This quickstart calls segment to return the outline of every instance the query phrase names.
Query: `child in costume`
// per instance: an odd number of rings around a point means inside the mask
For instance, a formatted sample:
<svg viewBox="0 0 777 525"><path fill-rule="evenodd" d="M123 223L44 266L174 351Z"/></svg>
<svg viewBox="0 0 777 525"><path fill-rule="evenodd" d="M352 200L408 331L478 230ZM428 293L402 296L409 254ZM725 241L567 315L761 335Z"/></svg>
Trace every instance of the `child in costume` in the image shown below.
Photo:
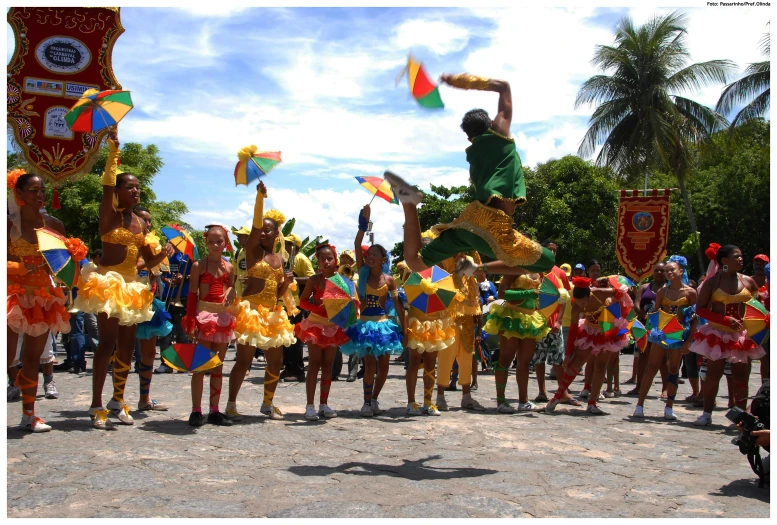
<svg viewBox="0 0 777 525"><path fill-rule="evenodd" d="M492 121L483 109L474 109L465 114L461 126L472 144L466 151L470 169L470 177L475 189L475 200L465 208L461 215L451 223L435 227L441 232L438 238L425 246L421 247L421 232L416 206L422 201L422 194L395 174L387 171L384 175L402 206L405 214L404 243L405 260L413 271L421 271L461 252L477 251L499 261L487 264L492 273L509 274L520 274L526 271L543 272L553 268L555 257L551 251L528 239L512 228L512 216L516 207L526 202L525 188L520 159L514 141L510 136L512 105L510 86L504 81L462 74L455 76L443 75L440 80L456 88L498 92L500 96L496 118ZM477 265L470 259L461 259L456 270L471 275L484 265Z"/></svg>
<svg viewBox="0 0 777 525"><path fill-rule="evenodd" d="M154 297L152 304L153 316L151 320L138 325L136 335L140 348L140 362L137 370L140 384L140 397L138 404L138 411L168 411L168 406L150 398L150 391L153 374L153 365L156 354L157 338L169 335L173 328L171 317L162 301ZM134 210L135 214L143 220L149 232L146 236L146 241L154 255L160 253L162 249L159 238L152 229L150 210L137 205ZM139 279L148 278L150 290L156 295L156 278L161 270L161 264L153 268L147 268L143 259L138 259Z"/></svg>
<svg viewBox="0 0 777 525"><path fill-rule="evenodd" d="M393 312L403 312L395 282L392 276L388 275L388 254L382 246L374 245L369 248L365 257L360 246L369 221L370 208L367 204L359 215L359 230L355 239L356 266L359 274L358 296L360 303L360 318L356 324L348 327L345 334L351 339L340 348L343 355L356 355L364 360L364 373L363 380L364 404L360 412L363 417L370 417L383 413L379 405L378 398L388 374L390 356L402 354L402 335L405 331L404 316L400 315L397 322L392 319Z"/></svg>
<svg viewBox="0 0 777 525"><path fill-rule="evenodd" d="M235 333L237 340L237 352L236 361L230 374L227 414L232 420L240 420L241 416L236 407L236 398L255 353L255 347L265 351L266 363L264 385L264 398L260 411L273 419L283 419L283 412L272 403L277 386L283 358L283 347L291 346L296 340L293 327L289 321L289 314L295 315L294 301L287 289L293 281L292 272L284 272L284 255L288 256L286 252L280 226L286 219L278 210L270 210L265 215L263 205L267 189L261 181L257 186L257 192L251 231L246 244L247 282L242 296L232 308L237 318ZM286 311L277 302L282 296Z"/></svg>
<svg viewBox="0 0 777 525"><path fill-rule="evenodd" d="M319 273L309 278L300 296L300 306L311 313L294 327L298 339L307 345L309 358L306 379L306 388L307 402L305 418L315 422L319 417L330 418L337 417L337 413L328 406L328 398L332 381L332 369L337 349L349 340L342 328L328 320L326 310L323 304L323 294L327 279L335 275L337 268L337 255L335 247L329 244L317 245L315 252ZM319 412L315 411L314 399L319 370L321 370L321 386Z"/></svg>
<svg viewBox="0 0 777 525"><path fill-rule="evenodd" d="M169 243L155 256L146 241L147 227L131 210L140 202L139 180L131 173L118 174L118 139L114 131L108 139L109 152L105 170L102 175L103 195L100 205L99 222L103 253L99 266L90 263L82 267L78 283L79 293L74 303L75 307L83 312L96 314L100 337L93 363L93 396L89 412L94 428L106 430L114 427L106 417L112 412L122 424L133 425L134 421L124 400L124 391L134 349L137 324L153 319L153 295L144 282L138 279L137 261L141 255L148 267L156 267L165 257L173 254L173 247ZM114 394L105 411L102 406L102 394L109 361L113 361Z"/></svg>
<svg viewBox="0 0 777 525"><path fill-rule="evenodd" d="M685 257L674 255L665 266L665 272L669 285L660 289L656 295L655 311L663 311L675 316L683 327L682 340L667 340L666 333L657 326L652 326L649 321L647 326L649 330L648 341L653 345L647 370L640 388L639 399L633 417L644 417L644 402L663 359L666 351L668 351L667 399L663 419L672 420L678 419L673 412L673 405L677 390L679 371L683 356L688 353L696 328L695 307L697 295L696 290L688 285L687 262Z"/></svg>
<svg viewBox="0 0 777 525"><path fill-rule="evenodd" d="M39 249L36 228L47 228L63 236L65 232L62 222L40 211L45 207L45 184L41 176L26 173L22 170L14 170L7 173L7 187L11 190L8 201L7 318L7 361L9 372L14 359L18 341L23 338L22 369L16 374L15 382L22 394L22 416L19 428L36 433L50 431L51 427L34 413L38 382L39 364L51 332L70 333L70 316L65 307L66 300L62 290L54 285L47 265ZM85 258L86 248L78 239L67 239L66 243L73 258L77 260Z"/></svg>
<svg viewBox="0 0 777 525"><path fill-rule="evenodd" d="M221 256L226 248L231 251L226 227L218 224L206 225L205 234L208 251L207 256L194 263L190 276L190 290L187 300L187 314L182 321L185 331L191 335L196 334L196 343L218 353L222 363L229 343L233 338L236 321L235 316L229 309L235 297L234 284L235 280L234 267ZM232 425L232 420L218 410L223 379L223 365L210 369L210 387L208 423L226 426ZM189 419L190 426L202 426L205 419L202 414L201 403L204 379L204 372L193 373L191 382L192 412Z"/></svg>

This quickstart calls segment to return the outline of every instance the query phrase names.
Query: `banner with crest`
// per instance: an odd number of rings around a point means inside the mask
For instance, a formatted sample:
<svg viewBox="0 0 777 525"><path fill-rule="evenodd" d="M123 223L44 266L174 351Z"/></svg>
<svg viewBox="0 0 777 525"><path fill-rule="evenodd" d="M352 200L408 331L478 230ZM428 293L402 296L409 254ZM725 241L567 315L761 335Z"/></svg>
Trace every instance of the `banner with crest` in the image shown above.
<svg viewBox="0 0 777 525"><path fill-rule="evenodd" d="M89 171L97 158L100 143L109 130L105 129L95 133L71 132L63 117L86 90L94 88L101 91L122 88L113 74L111 56L115 42L124 31L120 21L119 8L45 7L11 7L6 17L14 33L15 49L7 70L7 119L13 138L13 146L32 167L32 171L44 176L55 186Z"/></svg>
<svg viewBox="0 0 777 525"><path fill-rule="evenodd" d="M640 281L652 274L654 266L665 258L669 231L670 189L652 189L642 196L635 190L621 190L619 205L616 241L616 251L619 262L629 276L636 281ZM659 197L659 191L664 192Z"/></svg>

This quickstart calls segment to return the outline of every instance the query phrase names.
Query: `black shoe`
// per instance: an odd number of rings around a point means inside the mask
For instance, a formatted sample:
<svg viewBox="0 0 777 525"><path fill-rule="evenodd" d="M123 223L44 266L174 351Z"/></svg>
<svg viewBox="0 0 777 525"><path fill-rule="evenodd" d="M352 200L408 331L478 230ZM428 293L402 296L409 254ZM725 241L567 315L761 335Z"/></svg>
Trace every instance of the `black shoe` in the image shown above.
<svg viewBox="0 0 777 525"><path fill-rule="evenodd" d="M208 416L207 420L209 424L212 424L222 426L233 426L233 421L228 417L220 412L211 412Z"/></svg>
<svg viewBox="0 0 777 525"><path fill-rule="evenodd" d="M332 381L340 381L339 375L338 377L332 377Z"/></svg>
<svg viewBox="0 0 777 525"><path fill-rule="evenodd" d="M363 379L364 375L364 370L362 367L357 373L357 379Z"/></svg>
<svg viewBox="0 0 777 525"><path fill-rule="evenodd" d="M77 374L84 373L87 371L86 367L82 367L78 365L75 365L67 371L72 374Z"/></svg>
<svg viewBox="0 0 777 525"><path fill-rule="evenodd" d="M286 376L283 380L283 382L305 382L305 376L303 375L294 376L288 375L290 376Z"/></svg>
<svg viewBox="0 0 777 525"><path fill-rule="evenodd" d="M53 366L53 370L58 371L67 371L73 367L73 365L72 361L66 360L61 363L57 364Z"/></svg>
<svg viewBox="0 0 777 525"><path fill-rule="evenodd" d="M204 417L201 412L191 412L188 422L189 426L199 427L204 425L205 421Z"/></svg>
<svg viewBox="0 0 777 525"><path fill-rule="evenodd" d="M346 380L346 382L354 382L356 381L356 377L352 376L349 375Z"/></svg>
<svg viewBox="0 0 777 525"><path fill-rule="evenodd" d="M456 391L458 390L456 384L452 384L454 385L450 385L444 389L446 390L444 391L452 391L450 392Z"/></svg>

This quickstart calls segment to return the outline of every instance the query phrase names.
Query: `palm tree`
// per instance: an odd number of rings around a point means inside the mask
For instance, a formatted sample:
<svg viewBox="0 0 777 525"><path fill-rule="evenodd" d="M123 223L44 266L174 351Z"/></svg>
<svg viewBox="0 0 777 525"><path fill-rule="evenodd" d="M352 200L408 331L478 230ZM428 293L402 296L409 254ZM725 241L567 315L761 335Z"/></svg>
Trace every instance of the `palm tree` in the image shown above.
<svg viewBox="0 0 777 525"><path fill-rule="evenodd" d="M767 57L766 61L749 64L745 71L744 77L726 86L715 108L720 114L728 114L734 106L750 101L744 108L739 111L730 124L732 129L752 119L763 116L770 106L770 62L768 58L770 54L770 33L765 33L762 38L760 44L763 55Z"/></svg>
<svg viewBox="0 0 777 525"><path fill-rule="evenodd" d="M584 83L577 96L575 107L585 104L598 104L589 122L589 127L578 150L580 157L590 157L598 145L603 144L595 163L610 166L623 175L647 174L650 170L667 169L676 175L692 231L698 230L685 186L685 176L693 161L693 144L708 141L712 133L728 126L726 119L711 109L678 94L685 91L694 91L711 83L726 83L736 66L729 60L715 60L687 65L690 58L685 42L687 17L674 11L664 16L656 16L640 27L635 27L629 17L625 18L617 25L614 46L597 46L592 63L607 74L593 76ZM703 269L702 253L698 250L699 267Z"/></svg>

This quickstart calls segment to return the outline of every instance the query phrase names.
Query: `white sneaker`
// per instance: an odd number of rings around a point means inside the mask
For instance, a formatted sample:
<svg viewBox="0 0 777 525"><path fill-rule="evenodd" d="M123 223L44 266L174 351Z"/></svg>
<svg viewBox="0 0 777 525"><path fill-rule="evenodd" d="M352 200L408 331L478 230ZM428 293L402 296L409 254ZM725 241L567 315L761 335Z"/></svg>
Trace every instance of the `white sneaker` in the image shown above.
<svg viewBox="0 0 777 525"><path fill-rule="evenodd" d="M264 414L269 416L271 414L272 410L272 405L268 404L267 404L263 402L260 408L260 413Z"/></svg>
<svg viewBox="0 0 777 525"><path fill-rule="evenodd" d="M40 417L34 415L28 416L23 414L20 423L19 428L36 433L47 432L51 430L51 426L47 425Z"/></svg>
<svg viewBox="0 0 777 525"><path fill-rule="evenodd" d="M707 426L711 425L712 421L711 416L704 413L700 416L694 421L694 425L699 426Z"/></svg>
<svg viewBox="0 0 777 525"><path fill-rule="evenodd" d="M93 421L93 427L97 429L106 430L111 430L115 429L113 423L109 420L107 418L111 411L105 409L102 407L93 407L89 409L89 413L90 417Z"/></svg>
<svg viewBox="0 0 777 525"><path fill-rule="evenodd" d="M372 409L373 415L377 415L381 414L385 411L381 409L379 405L379 401L376 399L372 399L370 403L371 409Z"/></svg>
<svg viewBox="0 0 777 525"><path fill-rule="evenodd" d="M518 406L517 410L520 411L532 411L537 409L536 405L530 401L526 402L528 403L519 403Z"/></svg>
<svg viewBox="0 0 777 525"><path fill-rule="evenodd" d="M270 405L270 410L268 414L269 418L275 420L280 420L284 419L284 416L281 410L277 407L273 405Z"/></svg>
<svg viewBox="0 0 777 525"><path fill-rule="evenodd" d="M360 411L361 416L364 417L373 417L374 413L372 408L371 403L365 402Z"/></svg>
<svg viewBox="0 0 777 525"><path fill-rule="evenodd" d="M326 404L320 404L319 407L319 413L318 411L319 416L329 419L338 417L338 414L333 410Z"/></svg>
<svg viewBox="0 0 777 525"><path fill-rule="evenodd" d="M234 421L242 421L243 415L239 413L236 407L236 403L229 403L228 401L225 413L226 416Z"/></svg>
<svg viewBox="0 0 777 525"><path fill-rule="evenodd" d="M134 425L134 420L129 413L129 408L126 404L120 403L112 399L107 403L106 408L109 410L117 417L122 424L129 425Z"/></svg>
<svg viewBox="0 0 777 525"><path fill-rule="evenodd" d="M421 406L416 403L408 403L406 411L406 414L412 416L417 416L422 415Z"/></svg>
<svg viewBox="0 0 777 525"><path fill-rule="evenodd" d="M499 404L497 410L500 413L509 414L513 414L516 412L515 408L505 401Z"/></svg>
<svg viewBox="0 0 777 525"><path fill-rule="evenodd" d="M439 411L449 411L449 407L444 397L445 396L440 396L438 395L436 399L436 403L435 404Z"/></svg>
<svg viewBox="0 0 777 525"><path fill-rule="evenodd" d="M318 421L319 417L317 413L314 405L306 405L305 419L309 421Z"/></svg>
<svg viewBox="0 0 777 525"><path fill-rule="evenodd" d="M431 405L425 406L423 407L422 411L424 415L433 416L440 416L441 414L436 405L432 404Z"/></svg>
<svg viewBox="0 0 777 525"><path fill-rule="evenodd" d="M389 183L396 198L402 203L412 204L418 206L421 202L423 197L423 193L413 187L397 175L389 171L384 171L384 179Z"/></svg>
<svg viewBox="0 0 777 525"><path fill-rule="evenodd" d="M545 405L544 412L547 413L553 413L560 402L560 400L558 399L553 398Z"/></svg>
<svg viewBox="0 0 777 525"><path fill-rule="evenodd" d="M632 417L644 418L644 408L645 407L637 405L632 415Z"/></svg>
<svg viewBox="0 0 777 525"><path fill-rule="evenodd" d="M594 404L589 404L587 407L587 412L594 415L607 415L607 413Z"/></svg>
<svg viewBox="0 0 777 525"><path fill-rule="evenodd" d="M462 408L477 411L485 411L485 407L484 407L477 401L469 395L462 396L461 406Z"/></svg>
<svg viewBox="0 0 777 525"><path fill-rule="evenodd" d="M615 397L615 393L611 391L605 391L603 394L603 398L601 394L600 397L600 399L609 398L613 398Z"/></svg>
<svg viewBox="0 0 777 525"><path fill-rule="evenodd" d="M664 419L667 420L674 421L678 419L676 415L674 414L673 409L672 407L665 407L664 412Z"/></svg>
<svg viewBox="0 0 777 525"><path fill-rule="evenodd" d="M606 399L606 396L602 393L600 393L597 400L602 401Z"/></svg>
<svg viewBox="0 0 777 525"><path fill-rule="evenodd" d="M590 394L590 390L589 389L585 389L580 392L579 397L584 398L588 398Z"/></svg>
<svg viewBox="0 0 777 525"><path fill-rule="evenodd" d="M50 399L59 399L59 393L57 389L56 384L54 380L53 380L48 383L44 383L44 388L45 398Z"/></svg>

